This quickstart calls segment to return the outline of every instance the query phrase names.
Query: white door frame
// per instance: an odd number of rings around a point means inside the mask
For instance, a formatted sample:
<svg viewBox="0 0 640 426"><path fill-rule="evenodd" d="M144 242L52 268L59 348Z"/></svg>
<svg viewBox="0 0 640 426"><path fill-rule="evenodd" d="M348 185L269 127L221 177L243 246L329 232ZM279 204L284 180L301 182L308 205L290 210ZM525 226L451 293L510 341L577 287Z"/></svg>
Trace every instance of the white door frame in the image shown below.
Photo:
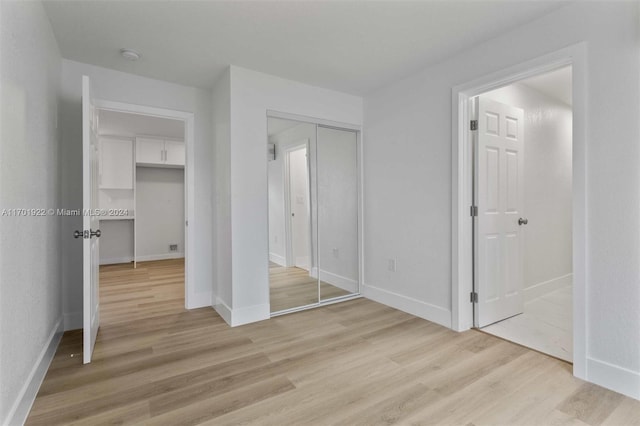
<svg viewBox="0 0 640 426"><path fill-rule="evenodd" d="M586 293L587 270L586 255L586 162L587 136L586 47L584 43L579 43L452 88L452 329L459 331L469 330L473 325L473 305L469 299L473 288L472 221L470 210L473 195L472 176L472 154L469 127L471 99L478 95L514 83L523 79L571 65L573 74L572 82L573 104L573 172L573 374L580 378L586 378L586 322L587 316Z"/></svg>
<svg viewBox="0 0 640 426"><path fill-rule="evenodd" d="M293 229L291 217L292 212L291 199L290 166L290 159L289 154L294 151L305 148L307 153L307 178L310 185L309 166L309 139L305 139L287 146L283 148L283 175L285 211L285 266L290 267L295 266L295 258L293 250ZM309 213L307 217L309 221L309 245L311 245L311 226ZM308 188L307 193L308 198L307 202L310 203L310 188ZM311 252L309 249L310 263L309 267L311 268Z"/></svg>
<svg viewBox="0 0 640 426"><path fill-rule="evenodd" d="M184 122L185 158L185 198L184 202L185 212L185 309L192 309L202 306L197 301L195 290L195 282L190 278L195 276L195 256L189 255L195 252L195 234L196 224L194 218L195 209L194 166L194 113L169 109L146 106L100 99L94 101L97 109L136 114L161 118L180 120Z"/></svg>

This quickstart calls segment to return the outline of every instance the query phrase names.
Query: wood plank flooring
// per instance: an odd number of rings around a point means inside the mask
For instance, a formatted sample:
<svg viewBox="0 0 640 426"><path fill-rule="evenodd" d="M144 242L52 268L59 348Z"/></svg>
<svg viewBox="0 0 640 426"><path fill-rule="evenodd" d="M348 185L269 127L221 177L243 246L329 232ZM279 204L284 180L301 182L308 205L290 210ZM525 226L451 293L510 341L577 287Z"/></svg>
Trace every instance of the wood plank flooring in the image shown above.
<svg viewBox="0 0 640 426"><path fill-rule="evenodd" d="M318 303L318 280L310 276L308 271L295 267L284 267L271 262L270 263L269 273L270 289L270 300L271 312L275 312L307 305ZM350 293L346 291L325 282L320 282L320 296L321 300L325 300L341 296L349 295Z"/></svg>
<svg viewBox="0 0 640 426"><path fill-rule="evenodd" d="M94 363L81 365L82 336L80 330L65 333L27 421L28 425L76 424L221 425L390 425L640 425L640 402L572 377L569 364L475 330L459 333L366 299L359 299L230 329L210 307L185 312L181 303L183 264L158 262L142 264L134 271L111 267L101 269L104 319L96 343Z"/></svg>

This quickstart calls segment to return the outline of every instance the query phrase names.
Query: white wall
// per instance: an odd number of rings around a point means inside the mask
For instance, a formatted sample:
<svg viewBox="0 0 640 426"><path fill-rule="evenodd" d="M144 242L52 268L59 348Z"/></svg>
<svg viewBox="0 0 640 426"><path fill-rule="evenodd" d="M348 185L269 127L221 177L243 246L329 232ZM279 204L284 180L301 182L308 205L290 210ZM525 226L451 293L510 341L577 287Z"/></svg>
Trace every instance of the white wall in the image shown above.
<svg viewBox="0 0 640 426"><path fill-rule="evenodd" d="M40 2L0 2L0 37L2 57L0 68L1 113L0 174L0 210L14 208L57 209L60 200L59 187L59 133L57 127L57 110L59 94L61 57L47 17ZM1 215L0 223L0 424L21 424L25 418L57 344L62 319L60 237L60 219L54 215L39 217L19 217Z"/></svg>
<svg viewBox="0 0 640 426"><path fill-rule="evenodd" d="M231 215L231 178L230 171L231 167L230 102L230 70L227 70L214 86L212 95L214 147L213 153L214 187L214 222L212 237L214 242L213 251L214 279L212 287L213 294L212 305L232 306L231 269L231 231L230 227ZM230 322L230 310L228 315L224 319ZM218 312L223 312L219 308Z"/></svg>
<svg viewBox="0 0 640 426"><path fill-rule="evenodd" d="M114 264L132 262L134 255L134 237L133 239L134 225L133 220L100 220L100 229L102 233L99 242L99 248L100 264Z"/></svg>
<svg viewBox="0 0 640 426"><path fill-rule="evenodd" d="M81 77L86 74L91 78L96 98L162 108L193 112L195 116L195 162L194 166L195 180L195 200L194 223L189 224L197 229L195 245L195 275L189 278L195 285L195 299L208 304L211 296L212 274L212 193L213 171L211 166L212 150L211 106L212 100L211 91L151 79L67 60L62 60L62 101L60 113L62 136L62 199L64 207L73 209L80 208L82 203L81 154L81 122L80 117ZM62 235L65 329L81 328L82 295L81 244L72 237L73 229L81 229L81 217L64 217Z"/></svg>
<svg viewBox="0 0 640 426"><path fill-rule="evenodd" d="M218 282L219 295L232 293L232 305L217 306L218 311L233 325L269 318L268 254L268 240L267 163L265 159L265 146L267 139L267 109L357 125L362 123L362 98L316 87L237 67L230 66L230 154L229 187L232 191L230 195L230 220L222 222L218 231L232 236L231 253L231 282ZM221 285L231 288L222 289Z"/></svg>
<svg viewBox="0 0 640 426"><path fill-rule="evenodd" d="M529 299L539 296L571 283L572 263L572 110L570 106L523 84L514 84L482 95L479 99L488 99L524 109L524 216L530 221L524 228L524 275L525 297Z"/></svg>
<svg viewBox="0 0 640 426"><path fill-rule="evenodd" d="M137 167L136 174L136 257L138 261L184 257L184 169L144 167ZM178 244L178 250L174 252L169 251L169 244Z"/></svg>
<svg viewBox="0 0 640 426"><path fill-rule="evenodd" d="M371 94L365 100L364 189L365 235L365 295L374 293L379 298L444 324L450 324L451 298L452 163L451 158L452 87L579 42L585 42L587 51L587 218L588 222L586 287L587 325L587 378L615 390L640 397L640 224L640 188L639 99L640 51L638 40L638 3L580 2L570 5ZM387 258L398 258L396 274L386 271Z"/></svg>

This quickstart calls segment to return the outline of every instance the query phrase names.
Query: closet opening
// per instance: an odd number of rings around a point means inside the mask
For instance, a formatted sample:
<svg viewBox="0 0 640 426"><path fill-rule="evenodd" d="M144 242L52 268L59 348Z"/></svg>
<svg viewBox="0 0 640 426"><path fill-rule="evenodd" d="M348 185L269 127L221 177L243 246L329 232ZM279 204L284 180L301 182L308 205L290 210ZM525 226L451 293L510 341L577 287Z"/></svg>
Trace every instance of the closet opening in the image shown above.
<svg viewBox="0 0 640 426"><path fill-rule="evenodd" d="M99 241L100 285L99 291L101 320L103 324L131 322L173 312L181 312L187 307L188 287L186 278L187 234L187 197L186 154L187 124L184 119L127 111L126 104L115 108L111 105L98 108L98 203L101 213L100 222L101 236Z"/></svg>

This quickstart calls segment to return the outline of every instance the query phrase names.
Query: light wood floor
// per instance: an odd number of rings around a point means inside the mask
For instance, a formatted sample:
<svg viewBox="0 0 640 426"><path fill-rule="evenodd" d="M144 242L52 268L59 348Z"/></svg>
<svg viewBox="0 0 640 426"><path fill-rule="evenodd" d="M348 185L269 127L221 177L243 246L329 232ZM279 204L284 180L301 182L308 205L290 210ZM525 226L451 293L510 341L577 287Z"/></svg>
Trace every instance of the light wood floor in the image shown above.
<svg viewBox="0 0 640 426"><path fill-rule="evenodd" d="M271 312L276 312L292 308L318 303L318 279L310 277L308 271L295 267L284 267L271 262L269 269L270 275L269 279L270 283L270 300ZM349 295L350 293L346 291L325 282L320 282L320 296L321 300L325 300L341 296Z"/></svg>
<svg viewBox="0 0 640 426"><path fill-rule="evenodd" d="M485 332L542 352L570 362L573 360L572 311L572 286L567 286L525 303L523 313L483 328Z"/></svg>
<svg viewBox="0 0 640 426"><path fill-rule="evenodd" d="M104 292L109 312L99 331L93 364L81 365L81 332L66 332L26 423L30 425L76 424L223 425L372 425L376 424L511 425L640 425L640 402L571 377L569 364L474 330L461 334L363 298L231 329L210 307L186 312L178 302L183 285L169 276L181 275L183 266L158 263L146 265L129 276L115 267L102 270Z"/></svg>

